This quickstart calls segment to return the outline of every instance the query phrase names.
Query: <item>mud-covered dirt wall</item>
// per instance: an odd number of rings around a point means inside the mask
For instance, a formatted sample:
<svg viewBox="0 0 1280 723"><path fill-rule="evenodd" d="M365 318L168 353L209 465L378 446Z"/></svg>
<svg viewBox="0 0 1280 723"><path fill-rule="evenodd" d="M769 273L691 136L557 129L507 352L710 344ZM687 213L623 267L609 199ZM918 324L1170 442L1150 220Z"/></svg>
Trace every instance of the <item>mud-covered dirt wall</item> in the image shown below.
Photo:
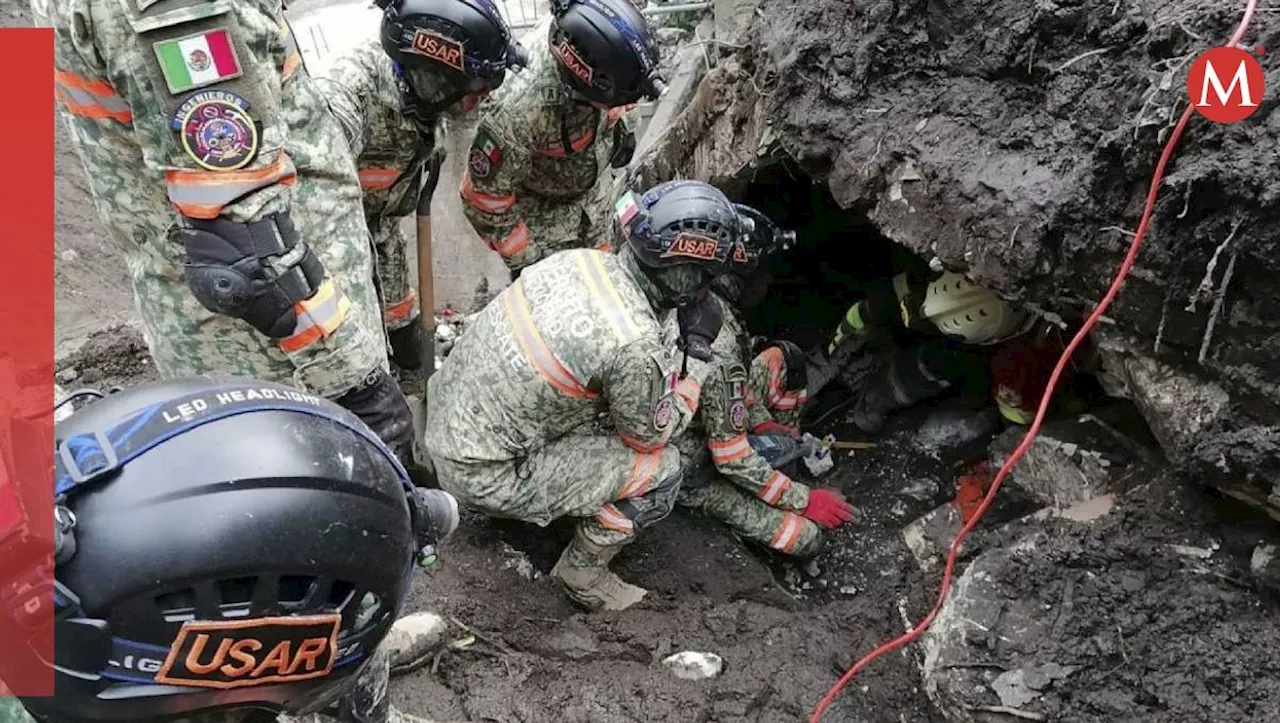
<svg viewBox="0 0 1280 723"><path fill-rule="evenodd" d="M793 157L810 175L825 182L840 206L863 209L888 238L1048 311L1075 316L1088 311L1106 290L1132 238L1162 145L1186 105L1185 77L1193 56L1226 41L1238 24L1245 2L1094 0L1065 1L965 0L930 2L764 0L740 48L728 48L685 115L634 172L639 185L679 174L702 178L737 192L754 167L781 153ZM1278 210L1280 136L1280 15L1262 9L1241 44L1268 49L1260 57L1269 86L1259 109L1245 122L1227 126L1193 117L1170 165L1143 250L1125 287L1100 327L1119 386L1138 399L1174 458L1229 484L1251 484L1264 498L1280 477L1280 363L1280 214Z"/></svg>

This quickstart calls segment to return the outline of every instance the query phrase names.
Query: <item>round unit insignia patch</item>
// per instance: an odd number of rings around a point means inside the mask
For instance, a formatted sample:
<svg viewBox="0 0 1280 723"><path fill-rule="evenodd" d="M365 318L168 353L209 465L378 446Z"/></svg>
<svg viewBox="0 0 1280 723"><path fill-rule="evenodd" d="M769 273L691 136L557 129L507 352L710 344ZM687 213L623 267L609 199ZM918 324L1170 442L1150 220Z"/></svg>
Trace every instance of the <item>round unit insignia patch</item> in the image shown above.
<svg viewBox="0 0 1280 723"><path fill-rule="evenodd" d="M747 413L746 405L744 401L738 400L732 404L730 412L730 422L735 430L741 431L745 428Z"/></svg>
<svg viewBox="0 0 1280 723"><path fill-rule="evenodd" d="M654 411L653 422L654 428L659 431L665 430L672 422L674 414L674 407L673 403L669 397L663 397L656 406Z"/></svg>
<svg viewBox="0 0 1280 723"><path fill-rule="evenodd" d="M489 157L479 148L472 148L469 153L469 164L473 178L487 178L492 169L492 164Z"/></svg>
<svg viewBox="0 0 1280 723"><path fill-rule="evenodd" d="M250 104L238 95L224 91L205 91L194 95L187 99L174 111L171 126L178 134L182 148L199 166L207 170L222 171L239 169L252 161L259 149L259 131L253 119L247 112Z"/></svg>

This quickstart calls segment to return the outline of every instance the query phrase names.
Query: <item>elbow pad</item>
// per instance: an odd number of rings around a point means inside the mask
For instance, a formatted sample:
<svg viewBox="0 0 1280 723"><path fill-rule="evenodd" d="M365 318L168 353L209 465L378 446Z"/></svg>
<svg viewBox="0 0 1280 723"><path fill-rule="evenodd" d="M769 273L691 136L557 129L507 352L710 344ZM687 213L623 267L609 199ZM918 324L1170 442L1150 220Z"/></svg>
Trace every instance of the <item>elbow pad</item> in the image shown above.
<svg viewBox="0 0 1280 723"><path fill-rule="evenodd" d="M286 211L248 225L219 218L210 220L188 219L190 227L180 229L185 251L184 278L196 299L209 311L245 321L271 339L283 339L294 333L297 320L295 304L313 296L326 276L323 265L307 244L301 242Z"/></svg>

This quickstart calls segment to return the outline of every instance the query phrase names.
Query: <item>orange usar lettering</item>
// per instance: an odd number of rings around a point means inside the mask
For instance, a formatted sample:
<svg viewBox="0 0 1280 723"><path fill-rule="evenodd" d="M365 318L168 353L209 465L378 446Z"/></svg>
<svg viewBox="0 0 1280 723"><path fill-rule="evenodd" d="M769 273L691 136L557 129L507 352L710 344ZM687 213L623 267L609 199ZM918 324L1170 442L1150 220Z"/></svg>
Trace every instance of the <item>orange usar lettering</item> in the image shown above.
<svg viewBox="0 0 1280 723"><path fill-rule="evenodd" d="M187 622L171 648L169 656L154 680L159 683L224 689L319 677L328 674L335 664L337 631L340 620L338 614L289 618L273 618L242 623L216 622Z"/></svg>
<svg viewBox="0 0 1280 723"><path fill-rule="evenodd" d="M464 72L464 54L462 44L438 34L420 28L414 34L412 48L417 53L429 57L451 67Z"/></svg>
<svg viewBox="0 0 1280 723"><path fill-rule="evenodd" d="M715 259L718 246L718 242L708 237L692 234L680 233L664 256L682 256L705 260Z"/></svg>
<svg viewBox="0 0 1280 723"><path fill-rule="evenodd" d="M557 48L557 53L565 64L573 74L585 83L590 85L592 80L593 70L578 55L567 41L562 41Z"/></svg>

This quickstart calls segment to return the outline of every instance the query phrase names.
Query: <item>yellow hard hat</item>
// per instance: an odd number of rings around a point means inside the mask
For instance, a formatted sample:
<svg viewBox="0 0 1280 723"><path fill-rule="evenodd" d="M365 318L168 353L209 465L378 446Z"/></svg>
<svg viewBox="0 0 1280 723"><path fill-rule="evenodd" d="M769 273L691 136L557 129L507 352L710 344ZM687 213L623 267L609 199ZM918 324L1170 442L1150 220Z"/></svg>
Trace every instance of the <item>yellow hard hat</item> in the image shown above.
<svg viewBox="0 0 1280 723"><path fill-rule="evenodd" d="M1026 331L1034 322L1035 317L1024 309L1015 307L999 297L996 293L977 284L963 275L948 271L928 286L922 308L923 315L945 334L960 338L969 343L982 345L998 343Z"/></svg>

